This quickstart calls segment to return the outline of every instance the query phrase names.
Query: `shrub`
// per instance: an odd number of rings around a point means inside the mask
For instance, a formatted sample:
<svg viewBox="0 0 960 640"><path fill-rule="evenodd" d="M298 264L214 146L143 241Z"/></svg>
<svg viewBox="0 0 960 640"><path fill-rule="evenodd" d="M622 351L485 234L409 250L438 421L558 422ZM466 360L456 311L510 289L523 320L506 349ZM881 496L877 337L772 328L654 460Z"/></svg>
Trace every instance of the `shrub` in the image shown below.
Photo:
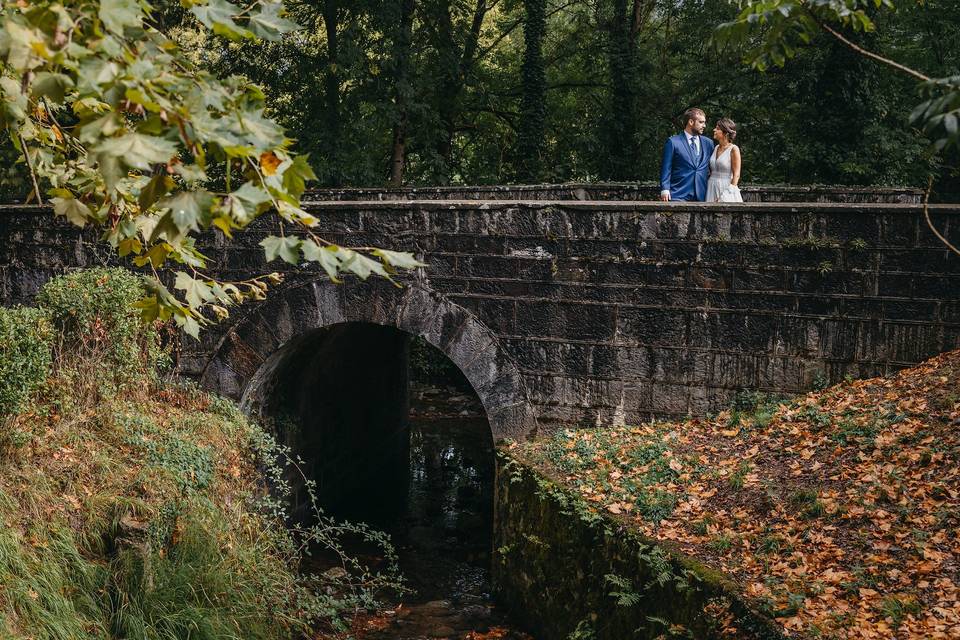
<svg viewBox="0 0 960 640"><path fill-rule="evenodd" d="M141 281L137 275L120 268L96 268L77 271L53 279L43 286L37 297L37 304L48 313L56 332L55 355L59 358L89 360L88 364L106 370L114 381L125 379L146 365L151 368L163 362L156 328L143 322L133 304L145 296Z"/></svg>
<svg viewBox="0 0 960 640"><path fill-rule="evenodd" d="M0 307L0 416L7 416L20 410L29 396L47 377L51 361L51 328L46 316L42 311L32 308L19 307L10 309Z"/></svg>

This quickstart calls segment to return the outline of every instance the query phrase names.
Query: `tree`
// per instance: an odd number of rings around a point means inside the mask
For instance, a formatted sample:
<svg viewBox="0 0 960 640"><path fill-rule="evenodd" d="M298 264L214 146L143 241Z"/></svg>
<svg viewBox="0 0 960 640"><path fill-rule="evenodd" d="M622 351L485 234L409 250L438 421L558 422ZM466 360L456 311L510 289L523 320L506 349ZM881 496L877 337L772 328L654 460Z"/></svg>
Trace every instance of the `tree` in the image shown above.
<svg viewBox="0 0 960 640"><path fill-rule="evenodd" d="M921 95L927 99L914 108L909 119L931 137L934 149L940 152L960 141L960 75L935 78L895 60L884 56L855 41L857 34L868 34L876 29L875 12L896 9L892 0L737 0L741 11L734 21L721 24L713 36L718 45L746 46L745 61L762 71L772 65L783 66L788 59L795 57L799 48L811 43L818 34L825 32L837 42L858 55L878 63L918 82ZM927 214L927 221L932 231L954 252L960 253L934 226ZM852 35L844 35L843 30L852 30Z"/></svg>
<svg viewBox="0 0 960 640"><path fill-rule="evenodd" d="M520 116L516 148L517 176L521 181L533 182L540 178L544 138L544 130L546 111L546 77L543 56L543 42L546 30L546 0L524 0L524 50L521 77L521 92Z"/></svg>
<svg viewBox="0 0 960 640"><path fill-rule="evenodd" d="M718 45L746 46L745 61L762 71L772 65L783 66L788 59L795 57L799 48L809 44L819 32L824 32L853 52L883 65L918 82L920 91L927 99L916 107L911 116L911 121L919 125L933 140L934 148L939 151L960 141L960 75L936 78L867 49L840 31L847 28L855 34L866 34L874 31L876 27L872 10L894 10L893 0L739 0L740 12L735 20L719 25L713 38Z"/></svg>
<svg viewBox="0 0 960 640"><path fill-rule="evenodd" d="M390 170L390 185L395 186L402 186L406 160L406 150L413 86L411 75L413 26L415 5L414 0L400 0L393 59L394 73L394 103L395 107Z"/></svg>
<svg viewBox="0 0 960 640"><path fill-rule="evenodd" d="M13 144L25 159L35 200L42 203L41 183L48 184L54 211L76 225L98 227L119 255L152 272L147 281L150 296L139 304L146 318L173 319L194 337L202 324L227 316L229 306L260 297L280 278L275 274L237 282L219 281L204 272L205 259L194 244L198 233L213 227L228 238L268 211L290 230L262 241L267 260L318 262L333 280L342 272L384 275L419 264L408 254L375 249L359 251L328 244L312 230L317 220L299 206L306 182L316 178L305 156L296 154L283 128L265 114L267 98L260 88L237 76L220 78L200 68L181 46L160 28L159 17L147 3L136 0L101 0L94 2L24 2L5 0L0 40L0 118ZM244 8L223 0L184 3L190 14L211 36L233 42L276 40L296 29L280 2L257 0ZM163 283L159 272L176 264L172 291ZM337 10L335 1L324 4L325 16Z"/></svg>

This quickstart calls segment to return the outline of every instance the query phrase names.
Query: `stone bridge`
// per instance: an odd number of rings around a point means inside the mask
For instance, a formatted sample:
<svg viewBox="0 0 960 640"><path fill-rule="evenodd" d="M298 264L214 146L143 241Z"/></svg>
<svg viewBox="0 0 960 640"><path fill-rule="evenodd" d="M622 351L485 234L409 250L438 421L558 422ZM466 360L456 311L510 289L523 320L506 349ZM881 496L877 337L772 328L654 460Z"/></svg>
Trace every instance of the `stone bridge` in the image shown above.
<svg viewBox="0 0 960 640"><path fill-rule="evenodd" d="M805 391L818 382L885 374L960 345L960 262L929 231L915 192L891 192L872 204L861 194L847 202L762 202L728 205L583 200L572 190L568 200L434 199L378 198L374 201L344 201L352 195L342 191L307 205L320 219L320 234L345 246L382 246L416 253L430 266L401 278L400 288L378 279L331 284L317 269L263 263L259 240L272 229L263 221L228 245L209 237L204 248L220 277L237 279L272 270L284 272L286 280L262 302L235 309L229 321L182 345L181 370L209 388L257 407L292 389L301 413L331 411L330 402L317 397L317 385L367 406L373 417L397 397L398 381L405 381L406 334L420 335L450 358L468 378L484 404L495 437L523 437L563 425L598 425L704 414L722 409L741 388L788 393ZM108 262L109 251L72 227L53 223L47 212L9 206L0 213L0 302L27 302L48 276L70 268ZM933 224L956 241L960 232L960 205L937 205L930 208Z"/></svg>

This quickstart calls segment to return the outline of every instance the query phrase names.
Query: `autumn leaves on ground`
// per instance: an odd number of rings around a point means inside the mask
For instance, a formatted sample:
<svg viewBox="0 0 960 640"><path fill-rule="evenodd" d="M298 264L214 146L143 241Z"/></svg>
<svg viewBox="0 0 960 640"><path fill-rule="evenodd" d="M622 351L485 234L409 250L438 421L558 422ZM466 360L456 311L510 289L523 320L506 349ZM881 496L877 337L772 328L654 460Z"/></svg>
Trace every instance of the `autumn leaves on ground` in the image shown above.
<svg viewBox="0 0 960 640"><path fill-rule="evenodd" d="M960 351L954 351L890 377L847 382L825 390L782 402L754 394L740 397L734 407L713 418L682 423L561 432L537 443L514 446L513 452L579 495L593 508L632 525L643 534L720 569L736 580L756 607L778 620L788 635L837 638L960 638Z"/></svg>

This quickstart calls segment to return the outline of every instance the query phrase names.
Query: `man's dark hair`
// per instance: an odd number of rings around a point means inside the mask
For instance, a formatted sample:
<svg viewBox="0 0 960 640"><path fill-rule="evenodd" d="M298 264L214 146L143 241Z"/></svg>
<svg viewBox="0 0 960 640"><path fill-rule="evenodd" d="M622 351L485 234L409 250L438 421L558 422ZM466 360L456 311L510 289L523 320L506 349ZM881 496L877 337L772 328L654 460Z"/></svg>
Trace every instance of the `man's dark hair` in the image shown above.
<svg viewBox="0 0 960 640"><path fill-rule="evenodd" d="M684 112L683 117L683 126L685 129L692 119L694 119L697 115L701 115L705 117L705 113L701 108L691 107Z"/></svg>

